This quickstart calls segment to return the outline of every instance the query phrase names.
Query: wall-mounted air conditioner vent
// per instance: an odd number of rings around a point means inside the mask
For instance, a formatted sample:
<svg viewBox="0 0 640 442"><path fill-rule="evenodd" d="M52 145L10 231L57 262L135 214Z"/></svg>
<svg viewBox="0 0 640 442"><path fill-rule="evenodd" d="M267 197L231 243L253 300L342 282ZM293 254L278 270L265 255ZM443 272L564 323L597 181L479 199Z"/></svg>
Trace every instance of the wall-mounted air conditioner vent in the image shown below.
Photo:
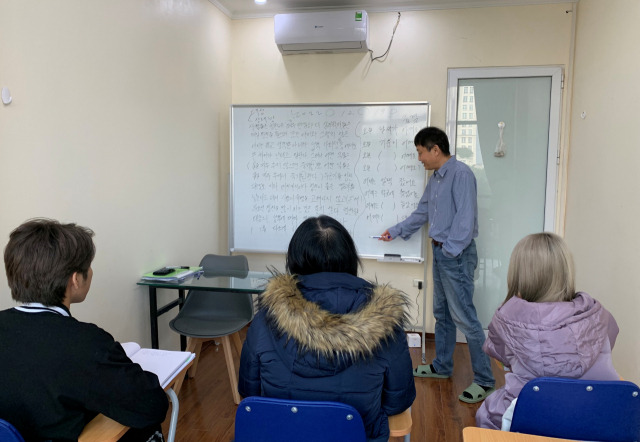
<svg viewBox="0 0 640 442"><path fill-rule="evenodd" d="M363 52L368 51L368 17L366 11L349 10L351 11L334 11L284 14L278 14L274 16L275 32L275 42L283 55L307 53Z"/></svg>

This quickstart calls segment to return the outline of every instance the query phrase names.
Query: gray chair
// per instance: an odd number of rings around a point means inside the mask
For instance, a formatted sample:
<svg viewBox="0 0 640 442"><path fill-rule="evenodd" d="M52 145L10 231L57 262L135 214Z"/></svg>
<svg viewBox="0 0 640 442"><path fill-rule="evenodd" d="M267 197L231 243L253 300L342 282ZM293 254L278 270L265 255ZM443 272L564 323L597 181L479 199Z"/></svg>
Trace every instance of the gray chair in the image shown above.
<svg viewBox="0 0 640 442"><path fill-rule="evenodd" d="M196 373L198 361L203 342L219 337L223 347L233 398L236 404L240 404L240 397L237 388L238 382L230 342L231 336L238 356L241 352L242 344L237 332L247 325L253 318L253 300L251 294L244 293L218 292L190 290L187 295L183 306L179 313L170 323L170 327L178 333L188 337L187 351L195 352L196 356L193 365L188 371L189 377L193 378ZM204 256L200 264L203 268L205 276L218 276L231 275L237 277L246 277L249 271L247 258L243 255L227 256L209 254Z"/></svg>

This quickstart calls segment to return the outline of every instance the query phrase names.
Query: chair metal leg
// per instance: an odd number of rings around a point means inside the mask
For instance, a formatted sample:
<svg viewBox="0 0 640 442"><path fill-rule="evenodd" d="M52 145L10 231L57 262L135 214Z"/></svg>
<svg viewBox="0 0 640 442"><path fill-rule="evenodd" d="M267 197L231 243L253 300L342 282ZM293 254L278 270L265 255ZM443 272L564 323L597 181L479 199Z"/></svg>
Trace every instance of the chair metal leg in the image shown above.
<svg viewBox="0 0 640 442"><path fill-rule="evenodd" d="M233 359L233 355L229 336L228 335L221 338L226 362L230 383L233 399L237 406L240 402L240 396L237 389L238 383L237 376L235 370L235 365Z"/></svg>
<svg viewBox="0 0 640 442"><path fill-rule="evenodd" d="M177 424L179 411L179 403L178 398L176 394L172 388L169 388L166 392L170 399L172 406L169 429L168 433L167 442L174 442L176 433Z"/></svg>

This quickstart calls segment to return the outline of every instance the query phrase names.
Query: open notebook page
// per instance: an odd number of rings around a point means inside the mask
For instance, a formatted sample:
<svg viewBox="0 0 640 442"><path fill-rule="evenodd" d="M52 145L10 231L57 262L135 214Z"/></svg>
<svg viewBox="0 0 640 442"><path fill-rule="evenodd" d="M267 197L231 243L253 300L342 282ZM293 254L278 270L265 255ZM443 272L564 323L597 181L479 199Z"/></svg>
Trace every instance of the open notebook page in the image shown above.
<svg viewBox="0 0 640 442"><path fill-rule="evenodd" d="M126 354L133 362L137 363L146 371L152 372L158 376L159 382L162 388L165 388L173 379L195 356L195 354L188 352L141 348L137 343L131 342L122 344Z"/></svg>

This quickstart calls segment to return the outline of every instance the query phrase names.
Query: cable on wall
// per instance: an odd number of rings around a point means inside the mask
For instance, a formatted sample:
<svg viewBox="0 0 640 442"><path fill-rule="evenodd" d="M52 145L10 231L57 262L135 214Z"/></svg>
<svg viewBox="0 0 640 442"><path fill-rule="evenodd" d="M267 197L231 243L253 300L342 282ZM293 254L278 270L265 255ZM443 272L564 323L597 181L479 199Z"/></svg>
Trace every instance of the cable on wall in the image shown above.
<svg viewBox="0 0 640 442"><path fill-rule="evenodd" d="M401 15L399 11L396 23L393 29L392 35L387 49L384 54L381 55L376 57L373 57L373 50L369 50L370 54L371 62L381 59L385 57L386 57L390 50L396 30L400 21Z"/></svg>

